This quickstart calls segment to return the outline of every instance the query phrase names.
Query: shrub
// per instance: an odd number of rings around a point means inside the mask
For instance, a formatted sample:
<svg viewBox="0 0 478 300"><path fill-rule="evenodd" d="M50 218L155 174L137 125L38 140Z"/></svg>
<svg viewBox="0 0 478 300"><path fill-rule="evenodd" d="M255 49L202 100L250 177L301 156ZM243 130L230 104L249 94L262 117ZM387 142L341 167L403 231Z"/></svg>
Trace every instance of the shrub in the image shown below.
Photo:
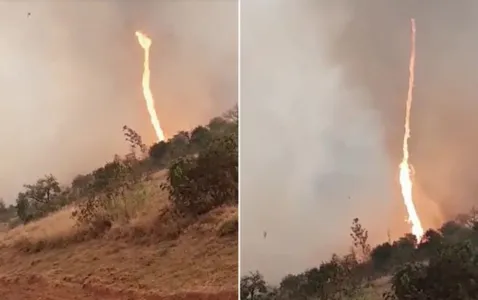
<svg viewBox="0 0 478 300"><path fill-rule="evenodd" d="M217 231L218 236L222 237L231 235L235 235L238 231L239 226L238 222L238 218L237 214L232 217L227 219L220 224Z"/></svg>
<svg viewBox="0 0 478 300"><path fill-rule="evenodd" d="M169 168L167 178L167 182L162 185L162 189L166 190L175 209L181 214L186 214L196 216L207 212L216 207L229 202L237 202L238 176L238 155L237 134L231 134L215 138L210 144L208 148L200 152L197 157L191 156L182 157L174 161Z"/></svg>
<svg viewBox="0 0 478 300"><path fill-rule="evenodd" d="M56 210L69 201L66 196L67 191L62 191L56 178L52 174L46 175L42 178L38 179L35 184L24 185L24 191L19 193L16 200L16 212L18 217L25 223L27 223L31 221L42 217Z"/></svg>
<svg viewBox="0 0 478 300"><path fill-rule="evenodd" d="M98 227L104 229L111 227L111 222L115 219L112 213L112 208L116 207L120 202L124 200L126 192L132 189L135 183L134 175L130 164L126 161L122 161L118 158L111 162L105 164L105 166L96 170L92 173L93 178L88 188L88 195L87 199L77 204L77 209L73 212L73 216L77 221L79 225L87 225L95 228Z"/></svg>
<svg viewBox="0 0 478 300"><path fill-rule="evenodd" d="M394 299L401 300L410 299L423 300L428 299L455 300L478 299L478 254L475 247L468 241L452 245L448 245L441 249L437 255L431 258L428 264L420 263L414 263L408 264L394 275L392 282L392 292L387 295L387 299Z"/></svg>

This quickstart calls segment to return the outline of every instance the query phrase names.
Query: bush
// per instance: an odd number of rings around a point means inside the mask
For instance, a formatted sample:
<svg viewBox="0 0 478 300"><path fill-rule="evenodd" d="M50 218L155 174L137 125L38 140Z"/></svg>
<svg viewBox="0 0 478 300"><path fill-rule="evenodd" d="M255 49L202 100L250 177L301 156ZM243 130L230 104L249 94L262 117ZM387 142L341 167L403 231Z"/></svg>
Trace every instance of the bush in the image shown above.
<svg viewBox="0 0 478 300"><path fill-rule="evenodd" d="M237 214L232 217L227 219L220 224L217 231L218 236L223 237L225 236L236 235L238 231L239 226L238 222L238 218Z"/></svg>
<svg viewBox="0 0 478 300"><path fill-rule="evenodd" d="M88 195L87 199L77 204L77 209L73 212L73 216L77 221L79 225L85 225L104 229L108 229L115 218L115 214L113 213L113 209L125 201L126 192L132 189L135 183L134 175L130 164L126 161L122 161L118 158L111 162L105 164L105 166L96 170L92 173L93 178L88 188Z"/></svg>
<svg viewBox="0 0 478 300"><path fill-rule="evenodd" d="M274 295L266 299L376 299L377 292L384 295L384 299L395 300L459 300L478 299L478 212L475 208L468 214L461 214L455 220L447 221L438 230L428 229L419 242L413 234L408 233L393 242L389 241L378 245L372 249L368 244L368 233L355 218L353 222L352 231L353 246L350 255L341 258L335 255L330 261L322 263L319 268L314 268L296 275L289 275L284 278L278 289L273 289ZM389 289L388 285L391 273L391 290L383 294L382 288ZM379 289L369 290L370 286Z"/></svg>
<svg viewBox="0 0 478 300"><path fill-rule="evenodd" d="M231 134L216 138L211 142L208 148L200 152L197 157L191 156L181 157L173 162L168 171L167 182L162 185L162 189L166 190L175 209L181 214L186 214L196 216L207 212L214 208L229 202L233 202L237 203L238 183L238 147L236 134Z"/></svg>
<svg viewBox="0 0 478 300"><path fill-rule="evenodd" d="M19 193L16 200L16 215L25 223L41 218L65 205L69 200L67 196L68 190L62 190L56 178L50 174L38 179L35 184L24 185L24 191Z"/></svg>
<svg viewBox="0 0 478 300"><path fill-rule="evenodd" d="M466 241L452 245L448 245L441 249L437 255L431 258L428 264L420 263L416 263L408 264L394 275L392 282L392 292L387 295L387 299L392 299L403 300L407 299L426 300L430 299L451 300L455 300L478 299L478 254L475 247L470 242Z"/></svg>

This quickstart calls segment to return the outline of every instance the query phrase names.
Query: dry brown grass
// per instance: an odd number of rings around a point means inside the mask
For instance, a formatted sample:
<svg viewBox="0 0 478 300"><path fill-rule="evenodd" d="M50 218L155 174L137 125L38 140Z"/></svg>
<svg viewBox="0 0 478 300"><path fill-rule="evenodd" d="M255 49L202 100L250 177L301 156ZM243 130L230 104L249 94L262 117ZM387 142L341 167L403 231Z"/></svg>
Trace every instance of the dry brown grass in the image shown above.
<svg viewBox="0 0 478 300"><path fill-rule="evenodd" d="M212 292L237 289L237 207L221 207L201 217L197 220L178 218L171 214L166 195L159 190L159 182L164 174L155 174L152 181L143 187L145 199L139 206L124 208L126 218L118 217L117 221L105 235L99 238L85 238L85 231L75 226L75 220L70 217L74 207L69 207L41 219L0 234L0 275L6 277L21 277L42 274L47 280L92 286L98 288L148 290L166 294L181 292ZM118 216L122 216L122 210L118 208Z"/></svg>
<svg viewBox="0 0 478 300"><path fill-rule="evenodd" d="M3 247L10 247L23 240L27 239L33 241L48 240L52 240L63 237L71 236L76 231L75 224L75 220L71 218L73 207L67 207L59 211L44 218L37 220L25 225L21 225L9 230L0 233L0 245Z"/></svg>
<svg viewBox="0 0 478 300"><path fill-rule="evenodd" d="M383 294L389 291L390 291L391 283L390 284L391 277L389 276L384 276L382 277L377 279L372 282L369 286L364 289L363 298L365 300L382 300L383 298Z"/></svg>

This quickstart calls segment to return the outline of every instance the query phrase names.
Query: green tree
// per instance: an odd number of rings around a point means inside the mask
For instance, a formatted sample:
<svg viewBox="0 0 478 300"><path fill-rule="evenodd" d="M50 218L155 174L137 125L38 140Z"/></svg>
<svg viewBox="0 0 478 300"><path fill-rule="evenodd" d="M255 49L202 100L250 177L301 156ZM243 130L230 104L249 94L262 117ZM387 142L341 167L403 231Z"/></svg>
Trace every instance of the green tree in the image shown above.
<svg viewBox="0 0 478 300"><path fill-rule="evenodd" d="M113 161L105 164L104 166L97 169L92 173L93 179L88 189L88 194L86 199L78 203L77 208L73 211L72 215L80 225L86 225L91 226L96 230L98 229L105 230L111 227L111 216L107 212L112 203L120 197L124 197L126 191L131 190L137 182L138 178L134 174L131 166L127 160L122 160L117 156Z"/></svg>
<svg viewBox="0 0 478 300"><path fill-rule="evenodd" d="M48 213L58 209L60 205L58 196L60 195L61 191L60 185L54 176L50 174L51 175L46 175L42 178L38 179L36 183L24 185L25 190L17 195L17 213L20 219L24 222L28 222L41 217Z"/></svg>
<svg viewBox="0 0 478 300"><path fill-rule="evenodd" d="M0 214L7 212L7 207L3 198L0 198Z"/></svg>
<svg viewBox="0 0 478 300"><path fill-rule="evenodd" d="M147 154L147 148L145 144L143 143L142 138L136 131L125 125L123 127L123 133L125 137L125 140L129 143L132 154L136 157L138 149L143 157Z"/></svg>
<svg viewBox="0 0 478 300"><path fill-rule="evenodd" d="M256 272L252 272L248 275L241 277L240 288L241 299L257 300L259 295L267 292L266 283L262 275L257 270Z"/></svg>
<svg viewBox="0 0 478 300"><path fill-rule="evenodd" d="M212 141L207 149L201 151L197 157L187 156L182 157L172 162L167 174L167 182L162 185L163 190L168 191L170 199L179 213L197 216L225 203L237 203L238 181L238 151L237 138L233 135L223 136Z"/></svg>
<svg viewBox="0 0 478 300"><path fill-rule="evenodd" d="M212 119L211 119L208 125L208 128L214 133L223 133L227 128L230 123L225 119L222 117L216 117Z"/></svg>
<svg viewBox="0 0 478 300"><path fill-rule="evenodd" d="M285 298L290 299L305 300L309 297L309 293L312 294L312 292L308 290L308 282L306 276L302 274L295 275L289 274L282 279L280 283L280 288L281 293Z"/></svg>
<svg viewBox="0 0 478 300"><path fill-rule="evenodd" d="M169 153L170 149L170 145L169 143L164 141L160 141L160 142L154 144L150 147L149 152L149 156L155 161L162 163L164 163Z"/></svg>
<svg viewBox="0 0 478 300"><path fill-rule="evenodd" d="M462 242L460 243L447 245L436 255L430 259L428 265L420 263L414 263L408 264L400 270L393 276L392 283L392 291L386 296L390 299L394 299L403 300L407 299L426 300L432 299L449 300L465 300L478 299L478 256L475 247L469 242Z"/></svg>
<svg viewBox="0 0 478 300"><path fill-rule="evenodd" d="M81 175L78 175L72 180L71 187L73 194L78 197L83 197L87 195L88 191L88 189L91 185L94 179L92 174L83 175L79 174Z"/></svg>
<svg viewBox="0 0 478 300"><path fill-rule="evenodd" d="M26 197L25 193L22 192L18 194L16 201L16 209L18 218L25 223L26 223L32 220L32 215L30 202L29 202L27 197Z"/></svg>
<svg viewBox="0 0 478 300"><path fill-rule="evenodd" d="M189 147L190 139L189 132L184 131L180 131L169 140L168 142L170 145L170 149L169 149L171 157L172 158L174 159L189 154Z"/></svg>
<svg viewBox="0 0 478 300"><path fill-rule="evenodd" d="M234 123L237 124L239 120L238 104L237 106L237 103L234 107L224 113L222 117L225 120L230 123Z"/></svg>
<svg viewBox="0 0 478 300"><path fill-rule="evenodd" d="M394 249L390 243L386 242L386 243L381 244L374 248L371 252L371 259L375 270L382 272L386 271L390 268L392 264L393 252Z"/></svg>
<svg viewBox="0 0 478 300"><path fill-rule="evenodd" d="M29 199L39 204L47 205L52 203L55 198L61 191L59 183L55 177L51 175L47 175L43 178L38 179L36 183L32 185L24 185L25 189L25 196Z"/></svg>
<svg viewBox="0 0 478 300"><path fill-rule="evenodd" d="M93 179L91 187L90 185L91 192L95 194L99 194L103 193L109 198L113 198L124 192L125 188L129 187L130 183L128 180L131 173L131 167L118 158L113 161L105 164L104 166L93 171Z"/></svg>
<svg viewBox="0 0 478 300"><path fill-rule="evenodd" d="M351 232L350 235L353 241L353 245L356 251L360 256L361 261L362 260L366 260L370 257L371 247L369 243L368 242L368 232L365 228L364 229L360 223L358 218L354 218L353 221L351 228Z"/></svg>
<svg viewBox="0 0 478 300"><path fill-rule="evenodd" d="M212 138L212 135L210 131L207 127L201 126L197 126L199 127L194 128L192 132L191 133L190 143L194 150L198 150L206 148L207 146L210 142Z"/></svg>
<svg viewBox="0 0 478 300"><path fill-rule="evenodd" d="M421 243L419 244L418 249L424 257L429 257L436 254L443 246L444 242L444 238L443 237L438 231L431 229L430 229L425 232Z"/></svg>
<svg viewBox="0 0 478 300"><path fill-rule="evenodd" d="M413 234L407 233L392 244L394 250L394 259L397 263L401 264L406 263L414 259L415 250L417 246L417 242L416 238Z"/></svg>
<svg viewBox="0 0 478 300"><path fill-rule="evenodd" d="M466 239L472 239L475 233L472 227L474 225L469 226L461 224L455 220L451 220L443 224L439 230L442 234L446 242L452 243L456 243L462 241Z"/></svg>

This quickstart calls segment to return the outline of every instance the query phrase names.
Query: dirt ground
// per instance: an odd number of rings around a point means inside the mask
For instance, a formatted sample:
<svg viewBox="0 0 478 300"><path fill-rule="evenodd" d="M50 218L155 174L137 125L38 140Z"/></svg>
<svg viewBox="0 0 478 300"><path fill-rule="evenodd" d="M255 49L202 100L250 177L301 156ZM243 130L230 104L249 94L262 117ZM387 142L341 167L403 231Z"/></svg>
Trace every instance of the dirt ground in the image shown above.
<svg viewBox="0 0 478 300"><path fill-rule="evenodd" d="M208 234L199 235L195 232L181 237L177 240L155 244L134 244L123 241L97 240L68 246L64 248L43 250L37 253L23 253L13 248L4 248L0 250L0 299L10 300L31 299L144 299L237 299L237 238L233 236L221 238Z"/></svg>
<svg viewBox="0 0 478 300"><path fill-rule="evenodd" d="M195 224L175 240L154 241L147 238L143 240L125 240L121 238L101 238L74 244L68 244L63 247L46 248L27 253L13 244L0 247L0 300L39 299L65 300L74 299L152 299L227 299L237 299L238 264L237 235L218 236L216 229L217 218L221 219L231 211L227 210L214 216L207 217L202 224ZM46 226L37 226L41 229Z"/></svg>
<svg viewBox="0 0 478 300"><path fill-rule="evenodd" d="M72 218L72 208L68 207L44 218L10 230L4 229L0 231L0 300L28 300L113 299L117 300L156 299L197 299L220 300L237 299L238 267L237 206L219 207L184 227L179 234L171 238L166 238L168 232L175 232L176 221L172 219L157 220L158 214L168 198L157 188L158 184L151 184L145 187L149 200L138 217L126 224L118 224L104 236L75 243L70 237L75 236L76 230L75 222ZM162 180L160 173L154 180Z"/></svg>
<svg viewBox="0 0 478 300"><path fill-rule="evenodd" d="M10 249L2 249L0 256L0 299L10 300L33 299L144 299L237 299L237 240L232 238L219 240L211 237L195 235L160 245L130 245L115 241L93 241L61 249L52 249L33 254L26 254Z"/></svg>
<svg viewBox="0 0 478 300"><path fill-rule="evenodd" d="M138 291L114 291L105 289L103 290L95 289L88 286L80 286L57 283L49 283L37 278L33 277L26 280L15 279L15 280L4 278L0 279L0 291L1 299L8 300L91 300L96 299L113 300L134 300L138 299L151 300L174 300L178 299L185 300L191 299L192 300L230 300L237 299L237 292L233 291L227 291L216 293L180 293L167 296L153 293L142 293Z"/></svg>

